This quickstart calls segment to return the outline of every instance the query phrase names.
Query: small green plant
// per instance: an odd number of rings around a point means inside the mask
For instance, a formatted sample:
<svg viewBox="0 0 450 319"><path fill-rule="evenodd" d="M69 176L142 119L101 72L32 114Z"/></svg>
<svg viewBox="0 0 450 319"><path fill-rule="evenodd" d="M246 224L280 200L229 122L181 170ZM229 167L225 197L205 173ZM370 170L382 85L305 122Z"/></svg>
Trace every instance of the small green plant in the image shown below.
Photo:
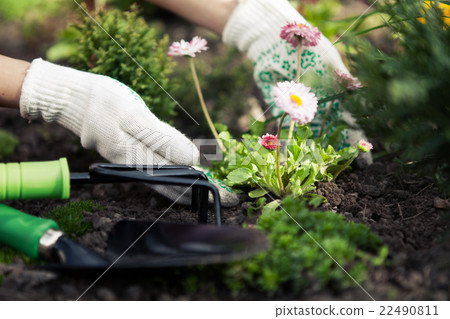
<svg viewBox="0 0 450 319"><path fill-rule="evenodd" d="M326 89L320 91L334 90L340 85L339 91L323 99L319 100L309 87L299 82L300 76L294 81L280 81L273 89L273 102L282 112L276 135L266 134L256 140L253 136L243 136L244 140L240 143L233 141L227 132L223 132L221 138L227 140L225 164L221 163L217 167L220 173L224 173L227 169L226 182L231 186L249 186L255 189L249 193L250 197L258 198L270 192L276 196L281 198L287 195L304 196L314 189L314 183L320 181L329 181L338 176L358 156L358 149L351 147L342 148L339 152L335 151L331 144L341 129L335 127L334 132L327 136L329 129L325 129L327 118L331 110L331 104L324 115L319 134L320 138L311 140L313 133L309 125L314 118L320 103L333 101L349 91L360 87L360 83L353 77L342 72L337 74L338 78L337 85L320 85ZM290 22L281 29L280 37L290 43L298 51L298 60L296 74L301 74L301 47L313 47L319 45L320 33L317 28L295 22ZM283 132L283 126L288 115L291 121L287 136ZM369 149L358 147L362 151L367 152L373 147L368 143L362 140L358 143L366 143ZM288 144L286 150L282 152L281 147L283 142ZM262 126L258 123L254 130L259 130Z"/></svg>
<svg viewBox="0 0 450 319"><path fill-rule="evenodd" d="M275 201L268 204L262 209L262 214L256 226L268 236L269 244L269 249L250 260L233 264L227 271L227 285L234 291L238 292L245 288L255 289L273 295L277 292L284 292L288 291L297 292L316 283L324 287L339 287L340 289L355 285L353 279L360 283L366 278L367 264L380 265L387 255L387 247L382 245L380 238L369 231L368 226L347 221L340 215L326 211L316 212L308 210L306 202L288 196L280 202ZM347 275L328 255L328 254L352 276Z"/></svg>
<svg viewBox="0 0 450 319"><path fill-rule="evenodd" d="M173 94L177 87L175 81L168 79L175 65L165 52L168 45L168 37L160 34L157 29L148 25L143 18L138 17L138 10L136 6L132 6L130 11L125 12L115 9L99 12L94 18L102 27L101 29L91 18L86 16L80 23L69 26L61 35L60 43L51 48L47 54L49 59L54 60L65 58L76 68L95 73L109 76L127 85L140 95L151 111L162 120L169 121L176 115L176 103L166 92Z"/></svg>
<svg viewBox="0 0 450 319"><path fill-rule="evenodd" d="M369 135L377 137L386 144L386 148L399 154L402 161L419 172L435 177L445 192L450 194L450 156L448 150L450 146L450 90L450 58L449 1L435 1L427 2L412 0L391 1L377 2L378 12L387 17L384 24L380 26L388 28L396 42L392 48L382 50L361 39L346 39L347 43L352 45L357 53L351 55L356 75L366 87L353 96L352 103L348 103L348 107L357 115L361 125Z"/></svg>
<svg viewBox="0 0 450 319"><path fill-rule="evenodd" d="M257 198L270 193L275 196L280 197L290 194L303 197L315 189L314 183L321 181L330 181L336 178L340 172L349 166L358 154L358 149L354 147L348 147L337 151L331 146L322 147L323 137L318 139L311 139L313 133L309 126L301 126L294 133L293 139L288 140L286 152L280 152L281 160L281 165L277 165L275 150L269 149L261 145L261 138L255 135L244 134L241 141L234 140L227 131L219 133L227 150L223 161L214 164L215 171L219 178L224 178L226 184L233 187L247 188L250 197ZM283 189L279 185L277 169L280 166ZM287 136L288 132L284 130L281 135Z"/></svg>
<svg viewBox="0 0 450 319"><path fill-rule="evenodd" d="M0 263L3 263L8 264L12 263L14 258L17 257L21 258L27 265L31 265L33 262L33 260L21 252L11 247L1 244L0 245Z"/></svg>
<svg viewBox="0 0 450 319"><path fill-rule="evenodd" d="M69 238L76 238L82 236L87 233L92 226L90 223L86 222L84 217L82 213L91 211L95 207L100 210L104 208L101 205L97 204L92 201L80 201L76 202L70 202L65 205L61 207L56 208L47 213L46 217L54 220Z"/></svg>
<svg viewBox="0 0 450 319"><path fill-rule="evenodd" d="M15 150L19 142L18 138L11 134L7 132L0 129L0 160L1 160L12 154Z"/></svg>

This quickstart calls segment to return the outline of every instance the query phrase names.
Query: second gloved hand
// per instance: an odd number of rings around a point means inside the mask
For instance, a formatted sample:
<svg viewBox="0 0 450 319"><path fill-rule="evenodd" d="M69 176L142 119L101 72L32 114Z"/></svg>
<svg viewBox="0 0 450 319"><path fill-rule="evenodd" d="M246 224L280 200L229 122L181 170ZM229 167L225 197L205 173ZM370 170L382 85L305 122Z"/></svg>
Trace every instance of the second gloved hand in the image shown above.
<svg viewBox="0 0 450 319"><path fill-rule="evenodd" d="M223 41L236 47L247 54L250 59L254 61L254 78L262 93L267 105L273 105L274 99L273 89L278 82L297 80L298 47L293 47L291 43L280 37L281 29L289 23L309 24L291 5L287 0L240 0L227 22L223 32ZM337 75L352 77L350 73L345 66L337 50L329 40L321 34L317 45L312 47L302 46L300 65L301 69L300 74L305 75L310 72L320 77L330 76L335 80ZM341 120L347 123L349 127L356 127L356 122L350 113L344 109L340 101L320 104L311 126L314 132L319 133L323 117L329 107L332 107L328 119L332 121ZM351 146L356 147L359 140L366 139L363 132L359 129L349 129L341 131L342 142L340 147ZM371 153L365 153L357 159L358 166L366 166L372 163ZM275 108L270 109L274 115L279 115L283 110ZM315 92L319 99L326 96L321 95L320 88Z"/></svg>

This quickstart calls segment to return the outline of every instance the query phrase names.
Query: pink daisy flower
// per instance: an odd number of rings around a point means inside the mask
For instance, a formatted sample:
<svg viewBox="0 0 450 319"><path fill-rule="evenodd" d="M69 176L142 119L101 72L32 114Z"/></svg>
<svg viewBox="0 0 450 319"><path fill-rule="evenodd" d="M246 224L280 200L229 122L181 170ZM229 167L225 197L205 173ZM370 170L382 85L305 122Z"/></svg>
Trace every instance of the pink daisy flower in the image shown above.
<svg viewBox="0 0 450 319"><path fill-rule="evenodd" d="M362 151L363 152L368 152L373 149L373 145L367 141L364 140L360 140L357 145L358 149Z"/></svg>
<svg viewBox="0 0 450 319"><path fill-rule="evenodd" d="M196 36L189 42L182 40L179 42L173 42L169 48L168 55L171 56L186 56L195 57L195 54L208 49L207 45L207 41L200 37Z"/></svg>
<svg viewBox="0 0 450 319"><path fill-rule="evenodd" d="M338 78L338 81L344 85L345 85L347 89L352 90L358 89L363 87L361 83L357 78L352 76L351 74L340 69L336 69L335 72Z"/></svg>
<svg viewBox="0 0 450 319"><path fill-rule="evenodd" d="M277 136L267 133L261 137L259 137L258 142L261 145L267 149L272 150L277 148L278 142Z"/></svg>
<svg viewBox="0 0 450 319"><path fill-rule="evenodd" d="M278 82L276 87L273 90L275 98L275 104L291 116L291 119L301 125L311 122L313 119L317 110L318 105L318 101L314 93L310 92L310 88L302 84L291 81L286 81L284 82Z"/></svg>
<svg viewBox="0 0 450 319"><path fill-rule="evenodd" d="M280 36L283 40L284 39L289 42L293 47L297 47L300 39L301 44L307 47L313 47L317 45L320 39L321 35L320 31L317 27L313 27L305 24L299 23L301 24L295 23L289 23L282 28Z"/></svg>

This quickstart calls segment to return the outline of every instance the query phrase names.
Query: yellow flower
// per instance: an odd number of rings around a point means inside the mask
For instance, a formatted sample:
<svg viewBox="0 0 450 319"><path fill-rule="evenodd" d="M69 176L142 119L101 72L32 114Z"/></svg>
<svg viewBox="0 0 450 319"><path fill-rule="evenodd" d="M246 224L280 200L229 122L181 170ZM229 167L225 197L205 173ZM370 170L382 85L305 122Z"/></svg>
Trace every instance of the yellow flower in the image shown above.
<svg viewBox="0 0 450 319"><path fill-rule="evenodd" d="M442 12L442 19L444 23L448 26L450 26L450 5L439 2L438 5ZM428 9L432 8L432 3L436 2L434 1L424 1L424 12L425 14L425 10L430 10ZM418 17L418 21L424 24L426 24L427 21L426 20L424 17L420 17L419 19Z"/></svg>

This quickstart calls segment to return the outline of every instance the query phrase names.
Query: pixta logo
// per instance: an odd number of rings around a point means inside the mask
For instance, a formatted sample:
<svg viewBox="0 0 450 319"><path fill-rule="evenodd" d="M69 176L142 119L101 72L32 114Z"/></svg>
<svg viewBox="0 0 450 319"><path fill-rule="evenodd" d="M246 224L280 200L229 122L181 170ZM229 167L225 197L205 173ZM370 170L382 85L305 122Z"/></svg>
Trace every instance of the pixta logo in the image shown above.
<svg viewBox="0 0 450 319"><path fill-rule="evenodd" d="M174 165L168 160L172 157L171 136L152 130L146 129L131 137L125 142L126 148L126 166L132 166L141 171L151 171L153 166L159 168L168 165Z"/></svg>

